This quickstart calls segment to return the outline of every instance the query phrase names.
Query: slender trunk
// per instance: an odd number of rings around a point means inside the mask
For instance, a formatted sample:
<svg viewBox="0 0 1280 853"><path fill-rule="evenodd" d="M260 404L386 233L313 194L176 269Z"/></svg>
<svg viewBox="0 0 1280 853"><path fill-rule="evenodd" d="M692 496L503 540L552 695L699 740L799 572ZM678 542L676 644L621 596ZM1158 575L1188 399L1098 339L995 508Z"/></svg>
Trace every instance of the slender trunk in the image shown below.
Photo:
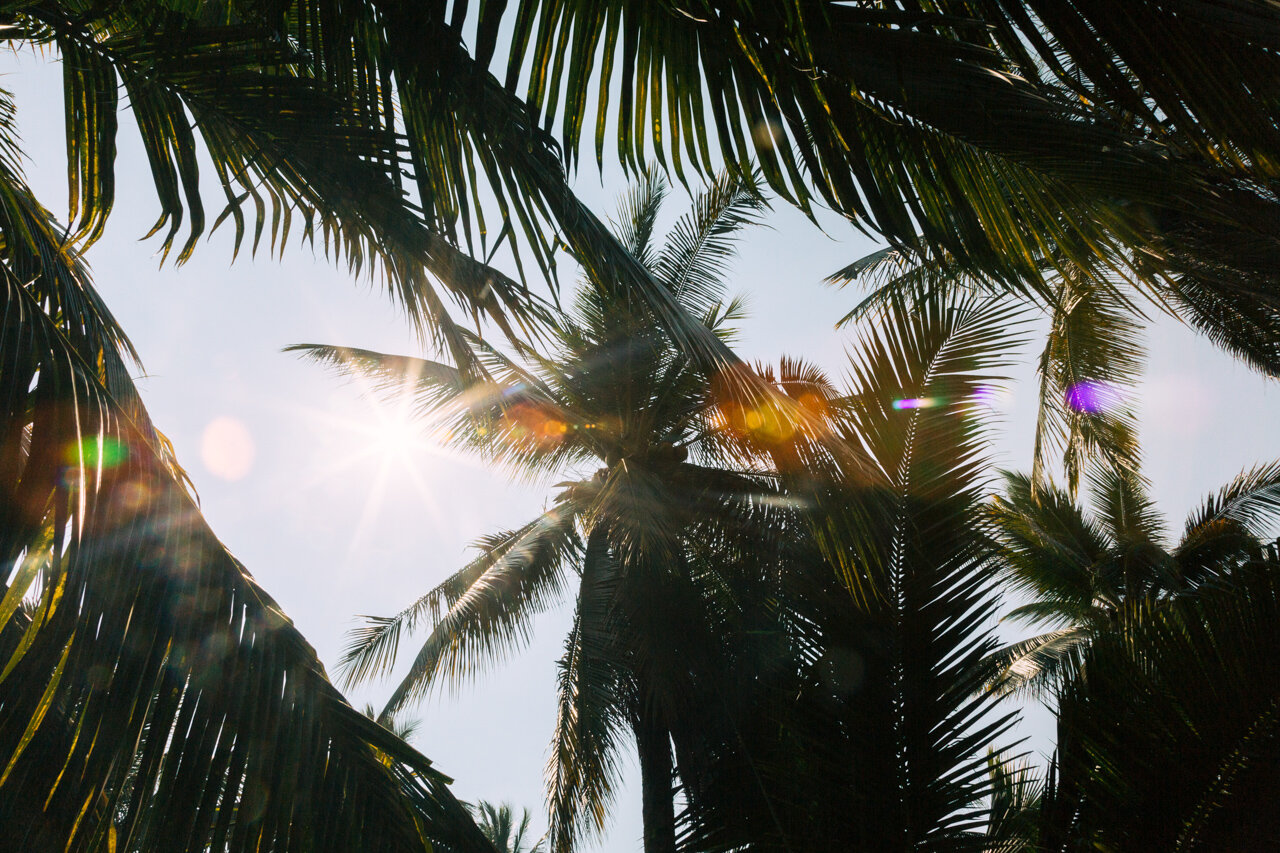
<svg viewBox="0 0 1280 853"><path fill-rule="evenodd" d="M669 732L648 703L643 703L638 723L635 729L642 784L643 853L676 853L673 789L673 764Z"/></svg>

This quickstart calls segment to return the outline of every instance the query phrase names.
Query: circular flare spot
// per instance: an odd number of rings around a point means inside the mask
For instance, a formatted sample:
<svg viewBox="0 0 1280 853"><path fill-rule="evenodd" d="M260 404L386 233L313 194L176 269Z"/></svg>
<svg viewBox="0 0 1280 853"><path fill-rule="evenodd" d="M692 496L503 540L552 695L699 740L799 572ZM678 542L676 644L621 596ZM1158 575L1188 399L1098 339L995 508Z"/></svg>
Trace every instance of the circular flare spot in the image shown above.
<svg viewBox="0 0 1280 853"><path fill-rule="evenodd" d="M207 470L221 479L232 481L241 479L248 474L254 461L255 449L251 435L243 423L236 419L228 417L219 417L211 422L203 432L201 447L201 458Z"/></svg>
<svg viewBox="0 0 1280 853"><path fill-rule="evenodd" d="M1119 394L1113 387L1103 382L1089 381L1083 381L1069 386L1065 393L1065 402L1070 408L1085 414L1100 414L1116 406L1119 401Z"/></svg>

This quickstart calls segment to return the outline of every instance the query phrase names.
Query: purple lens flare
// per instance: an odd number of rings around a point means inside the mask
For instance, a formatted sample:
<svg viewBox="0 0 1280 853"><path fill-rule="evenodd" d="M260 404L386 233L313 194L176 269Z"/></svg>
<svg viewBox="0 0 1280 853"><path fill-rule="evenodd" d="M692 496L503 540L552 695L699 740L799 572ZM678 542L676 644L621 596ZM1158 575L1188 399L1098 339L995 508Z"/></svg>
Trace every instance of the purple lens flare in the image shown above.
<svg viewBox="0 0 1280 853"><path fill-rule="evenodd" d="M1120 395L1114 387L1106 383L1094 381L1082 381L1069 386L1065 393L1065 402L1067 406L1078 412L1086 414L1100 414L1116 406L1120 401Z"/></svg>
<svg viewBox="0 0 1280 853"><path fill-rule="evenodd" d="M936 398L923 397L919 398L903 398L895 400L891 404L893 409L898 410L904 410L926 408L932 407L938 405L941 401Z"/></svg>

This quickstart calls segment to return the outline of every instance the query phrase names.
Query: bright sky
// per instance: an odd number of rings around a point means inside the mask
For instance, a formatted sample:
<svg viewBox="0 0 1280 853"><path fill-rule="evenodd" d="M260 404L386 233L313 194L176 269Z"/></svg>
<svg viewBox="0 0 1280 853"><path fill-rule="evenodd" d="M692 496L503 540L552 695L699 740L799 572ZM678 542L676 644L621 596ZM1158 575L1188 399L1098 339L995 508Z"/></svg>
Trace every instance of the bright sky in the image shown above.
<svg viewBox="0 0 1280 853"><path fill-rule="evenodd" d="M116 209L105 236L88 254L98 288L142 355L148 373L138 382L155 422L173 441L200 494L203 510L215 531L291 616L333 672L355 614L393 614L469 560L467 544L483 533L518 526L540 510L551 488L511 484L503 475L421 443L408 447L395 410L361 394L359 388L279 351L293 342L329 343L419 354L406 323L384 295L294 242L278 262L265 254L231 263L230 228L203 242L187 266L159 268L158 239L139 242L159 213L144 155L127 113L122 114ZM1150 334L1150 370L1140 400L1145 469L1174 530L1200 497L1249 465L1279 456L1280 390L1167 319ZM529 806L542 831L542 772L553 724L555 666L568 625L568 609L539 618L530 648L458 694L437 696L410 712L424 723L413 743L455 781L457 795ZM847 226L825 235L781 203L765 228L746 237L730 291L750 295L751 318L743 325L739 352L751 360L800 354L841 376L850 336L831 327L858 296L822 286L821 278L874 248ZM0 59L0 85L16 94L29 179L44 203L65 217L65 172L60 69L28 54ZM1026 364L1010 401L997 454L1002 466L1028 466L1034 416L1033 368ZM639 779L620 792L611 834L598 849L620 853L640 849ZM625 181L613 171L603 183L590 165L578 176L580 195L600 213L610 213ZM1047 720L1042 713L1022 728L1036 750L1049 749ZM352 702L382 704L391 682L351 691ZM217 216L222 192L209 183L209 220ZM677 190L668 201L669 212L682 212L685 197ZM417 650L411 641L401 647L406 660Z"/></svg>

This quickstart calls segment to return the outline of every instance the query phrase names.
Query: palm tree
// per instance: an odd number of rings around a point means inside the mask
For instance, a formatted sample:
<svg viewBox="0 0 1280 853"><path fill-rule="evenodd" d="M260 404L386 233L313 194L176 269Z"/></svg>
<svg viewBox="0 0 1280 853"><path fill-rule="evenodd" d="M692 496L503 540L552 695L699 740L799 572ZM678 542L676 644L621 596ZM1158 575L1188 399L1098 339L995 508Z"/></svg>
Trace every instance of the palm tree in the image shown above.
<svg viewBox="0 0 1280 853"><path fill-rule="evenodd" d="M1208 587L1201 595L1180 597L1137 614L1122 631L1096 637L1081 663L1090 675L1065 685L1059 701L1057 754L1045 786L1039 850L1060 851L1088 848L1118 850L1246 851L1273 848L1280 837L1280 819L1272 805L1280 790L1276 708L1280 677L1275 648L1280 639L1280 556L1271 544L1235 570L1229 584Z"/></svg>
<svg viewBox="0 0 1280 853"><path fill-rule="evenodd" d="M166 439L152 425L128 374L131 345L95 292L76 248L22 180L10 113L0 108L0 225L5 308L0 333L0 557L7 581L0 603L0 829L6 846L18 849L220 849L291 844L312 849L419 849L434 841L444 849L484 850L484 839L428 761L356 713L329 683L311 647L204 523ZM327 800L343 789L347 808L335 811ZM395 758L390 769L374 759L371 746Z"/></svg>
<svg viewBox="0 0 1280 853"><path fill-rule="evenodd" d="M824 408L852 457L783 473L784 492L801 508L804 525L789 538L794 547L818 551L798 554L770 602L774 632L746 632L746 661L752 644L776 664L740 667L752 677L723 680L700 693L700 702L727 708L721 719L695 719L704 743L700 761L681 767L689 804L683 820L687 850L983 850L989 809L983 804L998 787L988 773L988 751L1002 739L1014 719L983 686L986 656L997 647L990 629L998 603L991 527L981 514L988 475L981 389L998 380L1002 356L1018 331L1013 313L991 300L937 297L918 304L899 303L860 335L851 366L852 388L831 398Z"/></svg>
<svg viewBox="0 0 1280 853"><path fill-rule="evenodd" d="M975 24L972 3L855 6L799 0L767 9L746 3L561 4L485 2L474 17L474 55L464 49L469 4L436 2L143 4L44 0L5 7L5 39L56 51L64 60L72 223L58 224L22 182L8 98L0 106L0 228L6 293L0 367L0 560L24 573L3 597L12 652L0 676L0 796L17 843L59 848L102 845L121 806L142 840L163 847L281 838L319 813L318 792L342 783L346 755L367 799L348 788L352 816L396 787L368 762L368 740L401 750L345 707L302 638L207 528L182 484L181 469L129 382L130 344L92 288L79 254L99 235L114 200L113 160L122 86L143 137L162 210L157 226L185 259L204 225L196 138L202 140L228 203L219 219L282 244L294 221L357 269L377 268L420 328L475 379L481 363L446 309L450 298L516 336L549 318L519 284L477 260L512 244L550 273L553 225L596 281L616 281L707 372L735 364L732 354L571 195L551 125L559 114L571 159L595 88L601 129L621 114L623 158L636 165L646 127L679 173L681 148L706 170L714 161L704 128L713 126L725 162L755 150L769 180L805 205L809 186L838 210L908 246L918 225L932 246L963 256L970 267L1038 281L1037 248L1050 238L1083 270L1100 256L1146 281L1171 270L1201 318L1240 311L1265 333L1274 313L1273 140L1264 112L1274 101L1274 11L1195 3L1187 14L1142 2L1118 17L1098 4L983 3L990 27ZM315 762L309 791L274 785L274 759L249 755L251 743L286 743ZM315 843L379 845L366 832L413 839L419 823L395 806L396 820L348 823ZM459 811L417 768L395 776L444 827ZM508 87L488 73L502 23L515 21ZM726 389L749 412L763 393L745 371L723 370ZM217 689L203 687L214 647L240 655ZM142 802L178 802L188 820L149 825ZM1186 46L1208 43L1228 59L1206 68ZM502 227L486 230L479 212L492 191ZM121 787L136 754L146 757L134 788ZM28 622L20 600L33 586L41 595ZM217 805L243 795L254 807L237 813ZM186 611L195 595L211 609L194 619ZM528 105L511 93L528 70ZM425 767L422 757L401 752L407 767ZM624 97L611 104L615 67Z"/></svg>
<svg viewBox="0 0 1280 853"><path fill-rule="evenodd" d="M1146 610L1232 584L1237 572L1253 563L1280 514L1280 462L1244 471L1189 515L1178 543L1168 543L1163 524L1140 480L1130 473L1112 472L1095 479L1092 495L1096 513L1086 512L1064 492L1051 486L1034 490L1028 476L1007 473L1004 495L994 500L991 510L1001 545L1002 560L1009 587L1029 601L1011 611L1007 618L1039 625L1054 625L1053 629L1002 649L993 659L996 668L991 681L1003 691L1048 695L1070 683L1082 664L1087 647L1099 637L1124 632L1127 622Z"/></svg>
<svg viewBox="0 0 1280 853"><path fill-rule="evenodd" d="M522 809L521 819L517 825L515 821L512 807L506 803L496 806L490 802L480 801L475 808L481 830L500 853L544 853L544 839L539 839L530 846L526 847L531 819L530 811L526 808Z"/></svg>
<svg viewBox="0 0 1280 853"><path fill-rule="evenodd" d="M1078 270L1058 273L1045 261L1046 289L1013 288L986 275L967 273L952 256L922 257L888 247L860 258L826 279L839 287L857 281L871 290L837 325L875 315L889 300L916 300L936 291L1003 294L1012 301L1045 314L1050 324L1038 362L1040 400L1031 477L1037 488L1046 478L1053 454L1060 453L1068 491L1074 496L1086 471L1116 469L1137 473L1140 467L1136 417L1127 402L1133 395L1145 364L1143 302L1198 329L1219 346L1269 377L1280 377L1280 317L1268 303L1242 287L1214 295L1188 276L1173 286L1139 287L1117 275L1091 275Z"/></svg>
<svg viewBox="0 0 1280 853"><path fill-rule="evenodd" d="M769 507L760 500L777 493L765 471L733 468L740 442L725 434L718 380L684 355L655 323L650 310L611 279L590 278L580 288L572 313L556 325L552 358L522 349L523 364L474 339L491 381L471 384L457 368L423 360L317 345L294 347L314 359L416 396L423 412L444 428L449 443L528 476L569 474L549 510L526 525L480 539L477 558L395 617L372 619L356 633L342 664L349 682L362 680L392 664L402 632L425 622L431 632L382 713L392 713L442 680L461 680L526 639L531 616L569 594L577 599L574 622L560 666L560 711L548 769L552 848L570 850L582 831L599 831L604 823L625 736L634 737L640 757L646 851L675 851L672 729L685 714L701 668L715 668L717 608L732 608L731 566L700 558L703 547L717 538L738 545L755 536L767 542ZM682 307L724 337L739 308L719 302L733 239L764 207L752 184L724 177L696 201L660 249L652 239L666 184L653 176L636 187L621 206L618 237Z"/></svg>

